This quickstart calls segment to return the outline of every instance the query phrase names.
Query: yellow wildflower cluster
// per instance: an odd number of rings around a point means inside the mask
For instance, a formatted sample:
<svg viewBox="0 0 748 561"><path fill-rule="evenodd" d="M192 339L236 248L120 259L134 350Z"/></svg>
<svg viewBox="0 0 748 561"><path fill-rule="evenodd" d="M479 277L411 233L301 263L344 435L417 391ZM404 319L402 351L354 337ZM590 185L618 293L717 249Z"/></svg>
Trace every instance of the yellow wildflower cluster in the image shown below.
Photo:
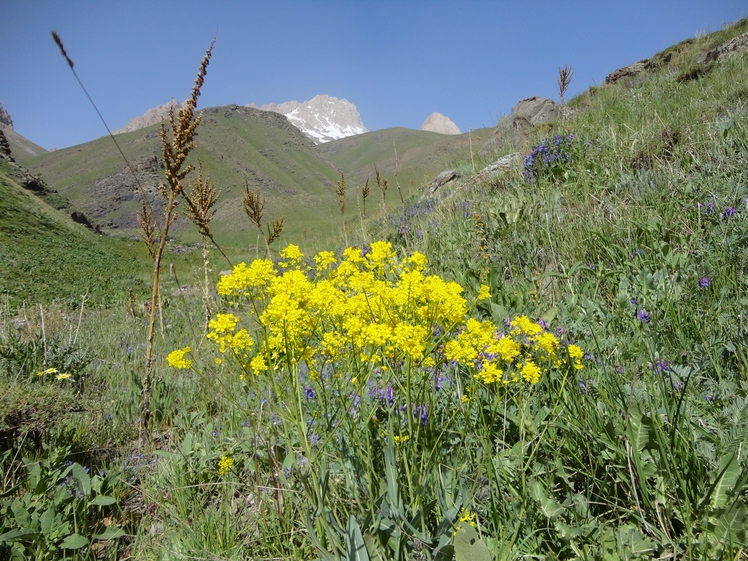
<svg viewBox="0 0 748 561"><path fill-rule="evenodd" d="M191 360L185 358L186 354L191 352L191 347L188 346L181 349L173 350L167 357L167 363L171 366L178 369L187 369L191 368L192 364Z"/></svg>
<svg viewBox="0 0 748 561"><path fill-rule="evenodd" d="M505 335L491 322L479 322L473 319L468 320L464 331L445 345L446 358L475 369L474 378L486 384L502 383L507 384L519 382L523 380L532 384L538 383L542 373L541 366L558 368L565 364L565 359L558 356L560 345L558 338L548 331L539 323L534 322L525 316L517 316L509 324L509 331ZM583 353L577 345L570 345L568 349L575 369L581 369Z"/></svg>
<svg viewBox="0 0 748 561"><path fill-rule="evenodd" d="M560 340L542 325L524 316L516 316L501 332L493 322L466 318L468 308L461 286L427 272L427 258L419 253L398 260L389 242L372 242L369 252L353 247L347 248L339 260L332 252L320 252L306 262L298 246L290 245L284 249L278 266L265 259L256 260L249 265L241 263L218 282L218 293L225 298L235 313L218 314L209 324L208 338L216 343L221 354L230 350L244 369L257 375L283 367L305 363L312 381L317 382L322 365L344 360L350 365L355 364L356 371L348 370L351 382L363 384L374 370L387 373L406 365L435 369L449 362L467 367L477 382L483 384L538 383L543 373L569 364L576 369L582 368L583 351L577 345L568 345L564 354ZM184 357L189 347L169 354L169 364L178 368L190 368L191 362ZM490 288L481 284L477 301L490 298ZM247 329L254 330L260 343L255 344ZM469 402L471 395L466 391L461 400ZM241 326L249 318L254 325Z"/></svg>
<svg viewBox="0 0 748 561"><path fill-rule="evenodd" d="M231 457L224 456L219 460L217 468L219 475L223 475L233 467L234 461Z"/></svg>
<svg viewBox="0 0 748 561"><path fill-rule="evenodd" d="M470 527L476 527L475 514L469 511L463 507L460 512L457 523L453 532L453 536L457 535L457 534L462 528L461 523L467 523Z"/></svg>
<svg viewBox="0 0 748 561"><path fill-rule="evenodd" d="M245 328L235 330L240 318L232 314L217 314L215 319L210 320L209 325L210 330L206 337L218 344L220 353L224 353L229 349L232 351L242 365L246 365L250 359L249 353L254 344L253 340Z"/></svg>
<svg viewBox="0 0 748 561"><path fill-rule="evenodd" d="M308 361L316 356L334 357L351 350L366 361L377 364L387 359L422 361L435 344L435 334L448 331L464 319L467 310L461 287L456 283L443 281L439 276L426 274L426 256L416 254L398 263L389 242L374 242L366 255L360 248L346 248L339 263L331 252L319 252L314 258L314 267L310 269L302 263L303 255L297 246L289 246L281 252L282 261L277 272L268 260L255 261L249 267L242 263L219 281L217 292L235 302L248 297L250 314L255 315L265 335L261 347L248 362L256 374L284 359ZM211 322L208 337L216 342L223 353L228 348L246 353L251 348L250 337L244 336L237 342L238 317L230 314L220 314Z"/></svg>

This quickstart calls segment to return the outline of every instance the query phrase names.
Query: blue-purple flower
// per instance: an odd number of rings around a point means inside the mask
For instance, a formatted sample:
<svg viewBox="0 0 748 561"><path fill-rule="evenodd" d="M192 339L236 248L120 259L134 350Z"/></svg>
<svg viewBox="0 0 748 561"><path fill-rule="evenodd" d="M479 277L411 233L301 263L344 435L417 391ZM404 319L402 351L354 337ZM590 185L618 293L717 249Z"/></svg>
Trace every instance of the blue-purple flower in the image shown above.
<svg viewBox="0 0 748 561"><path fill-rule="evenodd" d="M698 281L699 286L701 289L705 289L709 287L710 285L710 279L707 277L703 277Z"/></svg>

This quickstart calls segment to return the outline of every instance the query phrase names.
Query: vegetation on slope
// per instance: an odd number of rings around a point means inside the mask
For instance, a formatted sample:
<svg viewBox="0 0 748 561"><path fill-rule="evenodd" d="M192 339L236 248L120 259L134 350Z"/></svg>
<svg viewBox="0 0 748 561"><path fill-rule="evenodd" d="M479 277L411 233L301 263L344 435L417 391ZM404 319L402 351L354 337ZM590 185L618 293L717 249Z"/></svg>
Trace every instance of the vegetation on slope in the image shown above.
<svg viewBox="0 0 748 561"><path fill-rule="evenodd" d="M544 126L526 146L521 166L483 182L441 191L438 198L416 200L390 223L372 221L356 247L342 255L303 256L290 246L278 262L259 261L220 280L217 313L206 337L200 330L201 302L181 296L163 303L164 329L156 340L153 446L134 452L127 445L138 427L143 330L140 316L87 316L72 348L91 358L75 362L45 350L37 333L22 339L0 331L2 376L63 395L66 368L88 382L76 394L91 397L85 417L69 410L64 429L32 433L49 448L35 446L18 426L2 435L28 455L23 463L8 452L2 459L10 491L0 498L0 552L51 559L109 554L139 558L510 559L739 559L745 556L748 422L748 166L748 53L702 65L697 54L748 30L748 19L715 34L683 43L655 56L652 68L625 83L595 88L569 102L575 113L568 121ZM95 493L82 475L83 465L102 470ZM72 462L61 492L55 475L65 458ZM124 528L129 535L101 541L105 527ZM461 308L459 292L449 281L465 287L466 308ZM64 329L46 342L67 341Z"/></svg>
<svg viewBox="0 0 748 561"><path fill-rule="evenodd" d="M56 301L66 307L75 308L83 296L99 304L110 304L121 301L129 289L140 295L144 288L142 250L133 243L119 243L86 229L18 185L11 176L6 163L0 161L0 217L0 263L0 285L6 304L13 308L26 304Z"/></svg>

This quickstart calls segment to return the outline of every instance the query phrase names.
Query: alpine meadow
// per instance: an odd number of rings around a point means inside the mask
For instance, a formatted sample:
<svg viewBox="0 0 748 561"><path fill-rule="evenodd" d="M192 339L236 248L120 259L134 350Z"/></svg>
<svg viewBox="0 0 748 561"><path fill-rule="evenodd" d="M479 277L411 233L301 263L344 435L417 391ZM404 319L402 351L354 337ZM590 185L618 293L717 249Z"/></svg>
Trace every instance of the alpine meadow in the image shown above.
<svg viewBox="0 0 748 561"><path fill-rule="evenodd" d="M172 105L162 123L51 153L11 134L0 146L0 429L0 560L136 560L463 561L514 560L748 559L748 18L680 43L610 75L607 82L566 99L574 68L559 68L557 118L451 135L397 128L368 132L316 145L278 113L236 106L197 109L214 52L210 42L185 104ZM66 65L77 72L63 38L53 34Z"/></svg>

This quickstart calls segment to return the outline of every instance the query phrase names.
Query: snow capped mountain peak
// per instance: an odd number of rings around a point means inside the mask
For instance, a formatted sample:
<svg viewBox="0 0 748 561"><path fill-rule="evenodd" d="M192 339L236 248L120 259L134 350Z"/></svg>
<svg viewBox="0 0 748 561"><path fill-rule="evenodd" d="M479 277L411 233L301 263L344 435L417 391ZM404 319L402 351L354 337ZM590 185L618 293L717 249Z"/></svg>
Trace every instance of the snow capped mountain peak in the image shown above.
<svg viewBox="0 0 748 561"><path fill-rule="evenodd" d="M284 114L293 125L318 144L363 133L368 131L363 124L356 106L345 99L340 99L322 94L304 102L291 101L279 104L265 104L259 109Z"/></svg>

